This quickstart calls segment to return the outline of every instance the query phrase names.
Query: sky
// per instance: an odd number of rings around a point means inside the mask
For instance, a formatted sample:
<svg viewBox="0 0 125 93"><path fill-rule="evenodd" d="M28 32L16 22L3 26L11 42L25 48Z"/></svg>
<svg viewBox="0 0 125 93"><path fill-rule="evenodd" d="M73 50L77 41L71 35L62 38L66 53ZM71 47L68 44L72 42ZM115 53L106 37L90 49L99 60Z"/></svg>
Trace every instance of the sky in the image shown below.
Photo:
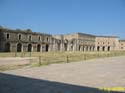
<svg viewBox="0 0 125 93"><path fill-rule="evenodd" d="M125 0L0 0L0 24L1 26L13 29L32 29L33 32L38 32L51 34L55 35L56 34L65 34L74 33L78 32L91 34L96 35L100 35L117 36L121 38L121 39L125 39Z"/></svg>

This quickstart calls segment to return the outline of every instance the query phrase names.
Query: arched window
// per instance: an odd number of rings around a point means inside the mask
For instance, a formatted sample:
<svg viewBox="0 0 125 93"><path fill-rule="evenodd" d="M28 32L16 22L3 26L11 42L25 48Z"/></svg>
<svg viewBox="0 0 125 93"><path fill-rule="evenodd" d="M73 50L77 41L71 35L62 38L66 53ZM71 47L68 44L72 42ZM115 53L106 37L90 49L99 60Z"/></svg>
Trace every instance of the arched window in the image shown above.
<svg viewBox="0 0 125 93"><path fill-rule="evenodd" d="M20 41L22 37L21 34L19 34L18 38Z"/></svg>
<svg viewBox="0 0 125 93"><path fill-rule="evenodd" d="M41 37L39 35L38 40L41 41Z"/></svg>
<svg viewBox="0 0 125 93"><path fill-rule="evenodd" d="M47 37L46 39L48 43L49 39L49 38Z"/></svg>
<svg viewBox="0 0 125 93"><path fill-rule="evenodd" d="M30 42L32 40L32 36L30 34L29 39Z"/></svg>
<svg viewBox="0 0 125 93"><path fill-rule="evenodd" d="M10 37L10 34L8 32L7 34L7 39L11 38Z"/></svg>

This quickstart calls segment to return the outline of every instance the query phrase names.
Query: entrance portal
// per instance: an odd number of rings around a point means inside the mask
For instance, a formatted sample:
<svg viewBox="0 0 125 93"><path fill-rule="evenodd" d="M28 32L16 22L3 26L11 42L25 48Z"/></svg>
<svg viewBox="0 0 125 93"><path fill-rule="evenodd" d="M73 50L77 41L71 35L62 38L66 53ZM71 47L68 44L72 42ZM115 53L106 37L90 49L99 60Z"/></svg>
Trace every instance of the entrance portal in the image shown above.
<svg viewBox="0 0 125 93"><path fill-rule="evenodd" d="M98 51L100 51L100 47L98 45L97 50Z"/></svg>
<svg viewBox="0 0 125 93"><path fill-rule="evenodd" d="M47 43L45 51L48 52L49 48L49 45Z"/></svg>
<svg viewBox="0 0 125 93"><path fill-rule="evenodd" d="M110 51L110 46L108 46L108 51Z"/></svg>
<svg viewBox="0 0 125 93"><path fill-rule="evenodd" d="M32 44L29 44L28 47L28 52L32 52Z"/></svg>
<svg viewBox="0 0 125 93"><path fill-rule="evenodd" d="M102 50L105 51L105 47L103 46Z"/></svg>
<svg viewBox="0 0 125 93"><path fill-rule="evenodd" d="M22 50L22 44L20 43L18 44L17 45L17 52L21 52Z"/></svg>
<svg viewBox="0 0 125 93"><path fill-rule="evenodd" d="M6 43L5 46L5 52L10 52L10 43Z"/></svg>
<svg viewBox="0 0 125 93"><path fill-rule="evenodd" d="M41 50L41 45L39 43L37 46L37 52L40 52Z"/></svg>

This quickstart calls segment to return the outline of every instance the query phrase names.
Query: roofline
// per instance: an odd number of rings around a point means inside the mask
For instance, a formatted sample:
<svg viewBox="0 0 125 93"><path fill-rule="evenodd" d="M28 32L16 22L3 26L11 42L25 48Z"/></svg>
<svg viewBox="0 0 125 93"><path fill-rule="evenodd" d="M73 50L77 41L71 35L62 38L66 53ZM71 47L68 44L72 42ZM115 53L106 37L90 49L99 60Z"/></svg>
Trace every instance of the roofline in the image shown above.
<svg viewBox="0 0 125 93"><path fill-rule="evenodd" d="M114 38L120 38L117 36L95 36L98 37L103 37Z"/></svg>
<svg viewBox="0 0 125 93"><path fill-rule="evenodd" d="M83 33L78 32L75 34L79 34L86 35L96 37L95 35Z"/></svg>
<svg viewBox="0 0 125 93"><path fill-rule="evenodd" d="M118 40L121 42L125 42L125 40Z"/></svg>
<svg viewBox="0 0 125 93"><path fill-rule="evenodd" d="M88 34L84 33L77 32L75 33L64 34L64 37L66 35L70 35L79 34L84 35L91 36L95 37L95 35Z"/></svg>
<svg viewBox="0 0 125 93"><path fill-rule="evenodd" d="M43 33L37 32L32 32L32 30L26 29L28 30L15 29L2 28L0 28L1 29L3 30L1 31L8 32L12 32L19 33L32 34L40 35L44 35L53 36L50 34Z"/></svg>

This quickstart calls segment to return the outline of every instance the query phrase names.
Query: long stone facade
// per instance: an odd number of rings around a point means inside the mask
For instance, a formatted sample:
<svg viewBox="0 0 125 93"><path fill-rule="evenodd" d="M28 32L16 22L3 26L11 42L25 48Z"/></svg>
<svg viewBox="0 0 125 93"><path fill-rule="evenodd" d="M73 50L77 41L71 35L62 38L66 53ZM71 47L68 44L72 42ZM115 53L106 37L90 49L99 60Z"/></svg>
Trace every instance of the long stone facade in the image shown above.
<svg viewBox="0 0 125 93"><path fill-rule="evenodd" d="M1 27L0 28L0 52L41 52L58 51L108 51L121 50L125 50L125 40L119 40L119 38L115 36L98 36L82 33L78 33L63 35L53 35L55 36L48 34L40 33L36 32L32 32L30 29L24 30L19 30L21 29L14 30Z"/></svg>

